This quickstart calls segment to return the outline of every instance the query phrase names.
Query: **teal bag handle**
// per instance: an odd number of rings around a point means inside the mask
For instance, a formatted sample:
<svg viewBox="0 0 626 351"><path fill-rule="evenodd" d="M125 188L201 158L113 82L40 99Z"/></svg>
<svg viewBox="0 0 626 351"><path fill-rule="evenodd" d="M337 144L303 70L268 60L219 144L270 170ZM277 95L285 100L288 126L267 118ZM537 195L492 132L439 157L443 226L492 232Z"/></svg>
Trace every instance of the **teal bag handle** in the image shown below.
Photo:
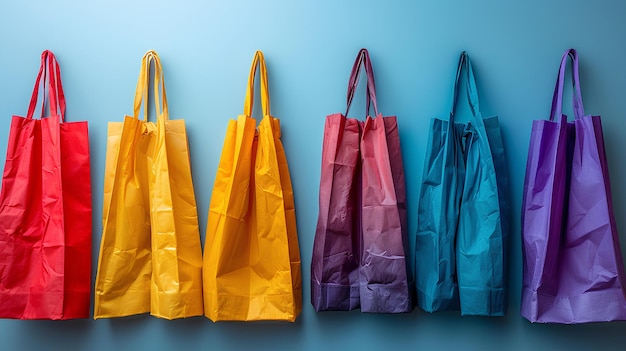
<svg viewBox="0 0 626 351"><path fill-rule="evenodd" d="M467 52L463 51L460 56L457 72L454 85L453 98L448 126L449 131L453 130L455 112L460 88L459 81L464 69L467 77L465 84L468 102L473 116L473 124L475 125L475 129L479 136L484 142L480 142L480 146L483 150L485 156L492 158L491 149L488 140L482 115L480 111L479 100L474 74L470 59Z"/></svg>
<svg viewBox="0 0 626 351"><path fill-rule="evenodd" d="M482 119L479 106L479 100L473 70L469 56L466 51L463 51L460 57L453 90L453 96L452 105L450 111L450 121L454 123L454 117L458 100L459 86L459 81L464 68L466 72L466 91L470 108L475 119Z"/></svg>

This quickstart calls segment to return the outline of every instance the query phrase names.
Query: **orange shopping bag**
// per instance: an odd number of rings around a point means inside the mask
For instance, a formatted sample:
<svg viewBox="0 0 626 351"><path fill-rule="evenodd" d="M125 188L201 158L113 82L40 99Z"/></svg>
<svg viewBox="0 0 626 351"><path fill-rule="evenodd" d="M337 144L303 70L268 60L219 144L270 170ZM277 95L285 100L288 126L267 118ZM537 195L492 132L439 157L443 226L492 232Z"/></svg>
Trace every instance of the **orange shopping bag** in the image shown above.
<svg viewBox="0 0 626 351"><path fill-rule="evenodd" d="M97 274L94 318L118 317L148 312L157 317L171 319L203 315L201 269L202 259L195 198L193 189L185 124L183 120L170 120L160 59L155 51L150 51L144 56L134 102L134 116L126 116L123 122L110 122L105 173L103 219L103 230ZM154 101L156 105L157 123L147 121L147 108L150 64L154 64ZM139 121L139 112L143 104L144 119ZM164 105L161 111L159 100Z"/></svg>
<svg viewBox="0 0 626 351"><path fill-rule="evenodd" d="M293 192L285 154L280 138L280 121L270 115L270 109L267 74L263 54L257 50L252 64L244 107L244 114L229 123L210 203L203 264L203 272L205 315L213 321L224 320L250 321L255 320L279 320L294 321L302 308L301 266L297 234ZM254 82L257 63L260 67L262 109L264 115L257 129L255 120L251 118Z"/></svg>

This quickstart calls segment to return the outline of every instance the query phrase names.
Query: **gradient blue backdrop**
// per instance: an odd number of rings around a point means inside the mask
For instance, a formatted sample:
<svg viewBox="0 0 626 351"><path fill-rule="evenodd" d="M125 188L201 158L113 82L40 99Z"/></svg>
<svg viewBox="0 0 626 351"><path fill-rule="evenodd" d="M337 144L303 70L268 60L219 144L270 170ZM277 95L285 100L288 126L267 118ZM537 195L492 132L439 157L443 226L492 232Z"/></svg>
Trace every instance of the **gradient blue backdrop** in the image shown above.
<svg viewBox="0 0 626 351"><path fill-rule="evenodd" d="M572 46L580 51L582 89L587 112L602 115L618 223L622 241L626 243L626 166L624 137L626 84L626 2L619 0L537 0L515 1L489 0L413 0L211 1L135 0L59 1L20 0L0 3L0 160L3 164L11 114L25 115L42 50L51 49L60 61L68 104L67 119L89 121L92 156L94 277L101 231L102 190L107 121L122 121L123 115L132 113L132 99L143 53L154 48L161 56L167 85L171 118L186 119L201 230L203 239L211 190L228 120L241 113L249 67L255 50L263 50L268 64L273 115L282 121L284 143L293 177L304 281L304 310L295 324L271 322L245 323L213 323L203 317L172 321L161 320L144 315L111 320L35 321L0 320L0 350L182 350L337 350L341 349L422 350L578 350L623 349L626 345L626 324L622 322L573 326L532 325L518 315L521 282L520 205L531 120L548 117L555 75L562 52ZM417 202L430 117L446 117L451 97L451 85L460 51L467 50L473 61L484 115L500 115L512 184L514 220L511 253L509 314L504 318L459 317L458 313L427 314L417 310L406 315L368 315L357 312L315 313L310 304L309 268L316 221L321 147L325 115L345 109L345 92L352 62L361 46L369 49L375 68L379 107L384 114L398 116L406 171L412 244L416 226ZM362 88L352 110L353 117L364 114Z"/></svg>

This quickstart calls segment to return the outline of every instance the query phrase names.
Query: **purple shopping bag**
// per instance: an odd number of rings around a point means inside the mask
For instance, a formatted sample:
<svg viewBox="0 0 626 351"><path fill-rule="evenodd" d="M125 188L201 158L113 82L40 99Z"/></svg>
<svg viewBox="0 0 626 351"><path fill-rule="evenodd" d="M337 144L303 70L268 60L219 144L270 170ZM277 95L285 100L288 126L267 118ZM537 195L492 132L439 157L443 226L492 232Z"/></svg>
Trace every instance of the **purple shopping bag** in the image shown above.
<svg viewBox="0 0 626 351"><path fill-rule="evenodd" d="M585 116L580 89L577 52L571 48L565 52L562 59L554 94L550 121L534 121L531 136L525 181L522 220L523 254L524 264L521 314L531 322L568 324L620 320L626 320L626 297L624 268L614 219L607 163L600 116ZM573 62L574 103L575 122L567 123L567 117L561 114L564 77L568 56Z"/></svg>

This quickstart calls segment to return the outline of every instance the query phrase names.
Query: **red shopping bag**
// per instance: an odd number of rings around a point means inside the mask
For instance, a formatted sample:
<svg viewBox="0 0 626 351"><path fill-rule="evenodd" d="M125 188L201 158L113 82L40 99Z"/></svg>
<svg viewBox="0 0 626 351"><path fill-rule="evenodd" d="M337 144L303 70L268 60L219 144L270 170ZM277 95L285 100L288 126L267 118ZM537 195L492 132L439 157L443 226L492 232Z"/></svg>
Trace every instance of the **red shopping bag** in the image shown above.
<svg viewBox="0 0 626 351"><path fill-rule="evenodd" d="M42 53L41 65L26 117L13 116L11 125L5 166L0 194L0 318L37 319L68 319L89 317L91 274L91 197L88 131L87 122L64 122L65 108L65 99L62 87L60 68L53 53L47 50ZM47 118L32 119L38 98L40 82L44 85L44 102L48 94L50 114Z"/></svg>
<svg viewBox="0 0 626 351"><path fill-rule="evenodd" d="M373 71L368 51L361 48L354 63L348 86L346 113L327 116L324 134L322 165L319 198L319 212L314 243L311 267L311 301L316 311L333 310L350 310L360 308L362 312L377 313L393 313L410 312L414 305L412 276L407 258L408 243L406 203L406 191L401 150L396 116L384 116L378 112ZM347 117L359 79L360 70L363 65L367 76L366 121L362 122L356 119ZM370 102L374 107L374 117L369 116Z"/></svg>

